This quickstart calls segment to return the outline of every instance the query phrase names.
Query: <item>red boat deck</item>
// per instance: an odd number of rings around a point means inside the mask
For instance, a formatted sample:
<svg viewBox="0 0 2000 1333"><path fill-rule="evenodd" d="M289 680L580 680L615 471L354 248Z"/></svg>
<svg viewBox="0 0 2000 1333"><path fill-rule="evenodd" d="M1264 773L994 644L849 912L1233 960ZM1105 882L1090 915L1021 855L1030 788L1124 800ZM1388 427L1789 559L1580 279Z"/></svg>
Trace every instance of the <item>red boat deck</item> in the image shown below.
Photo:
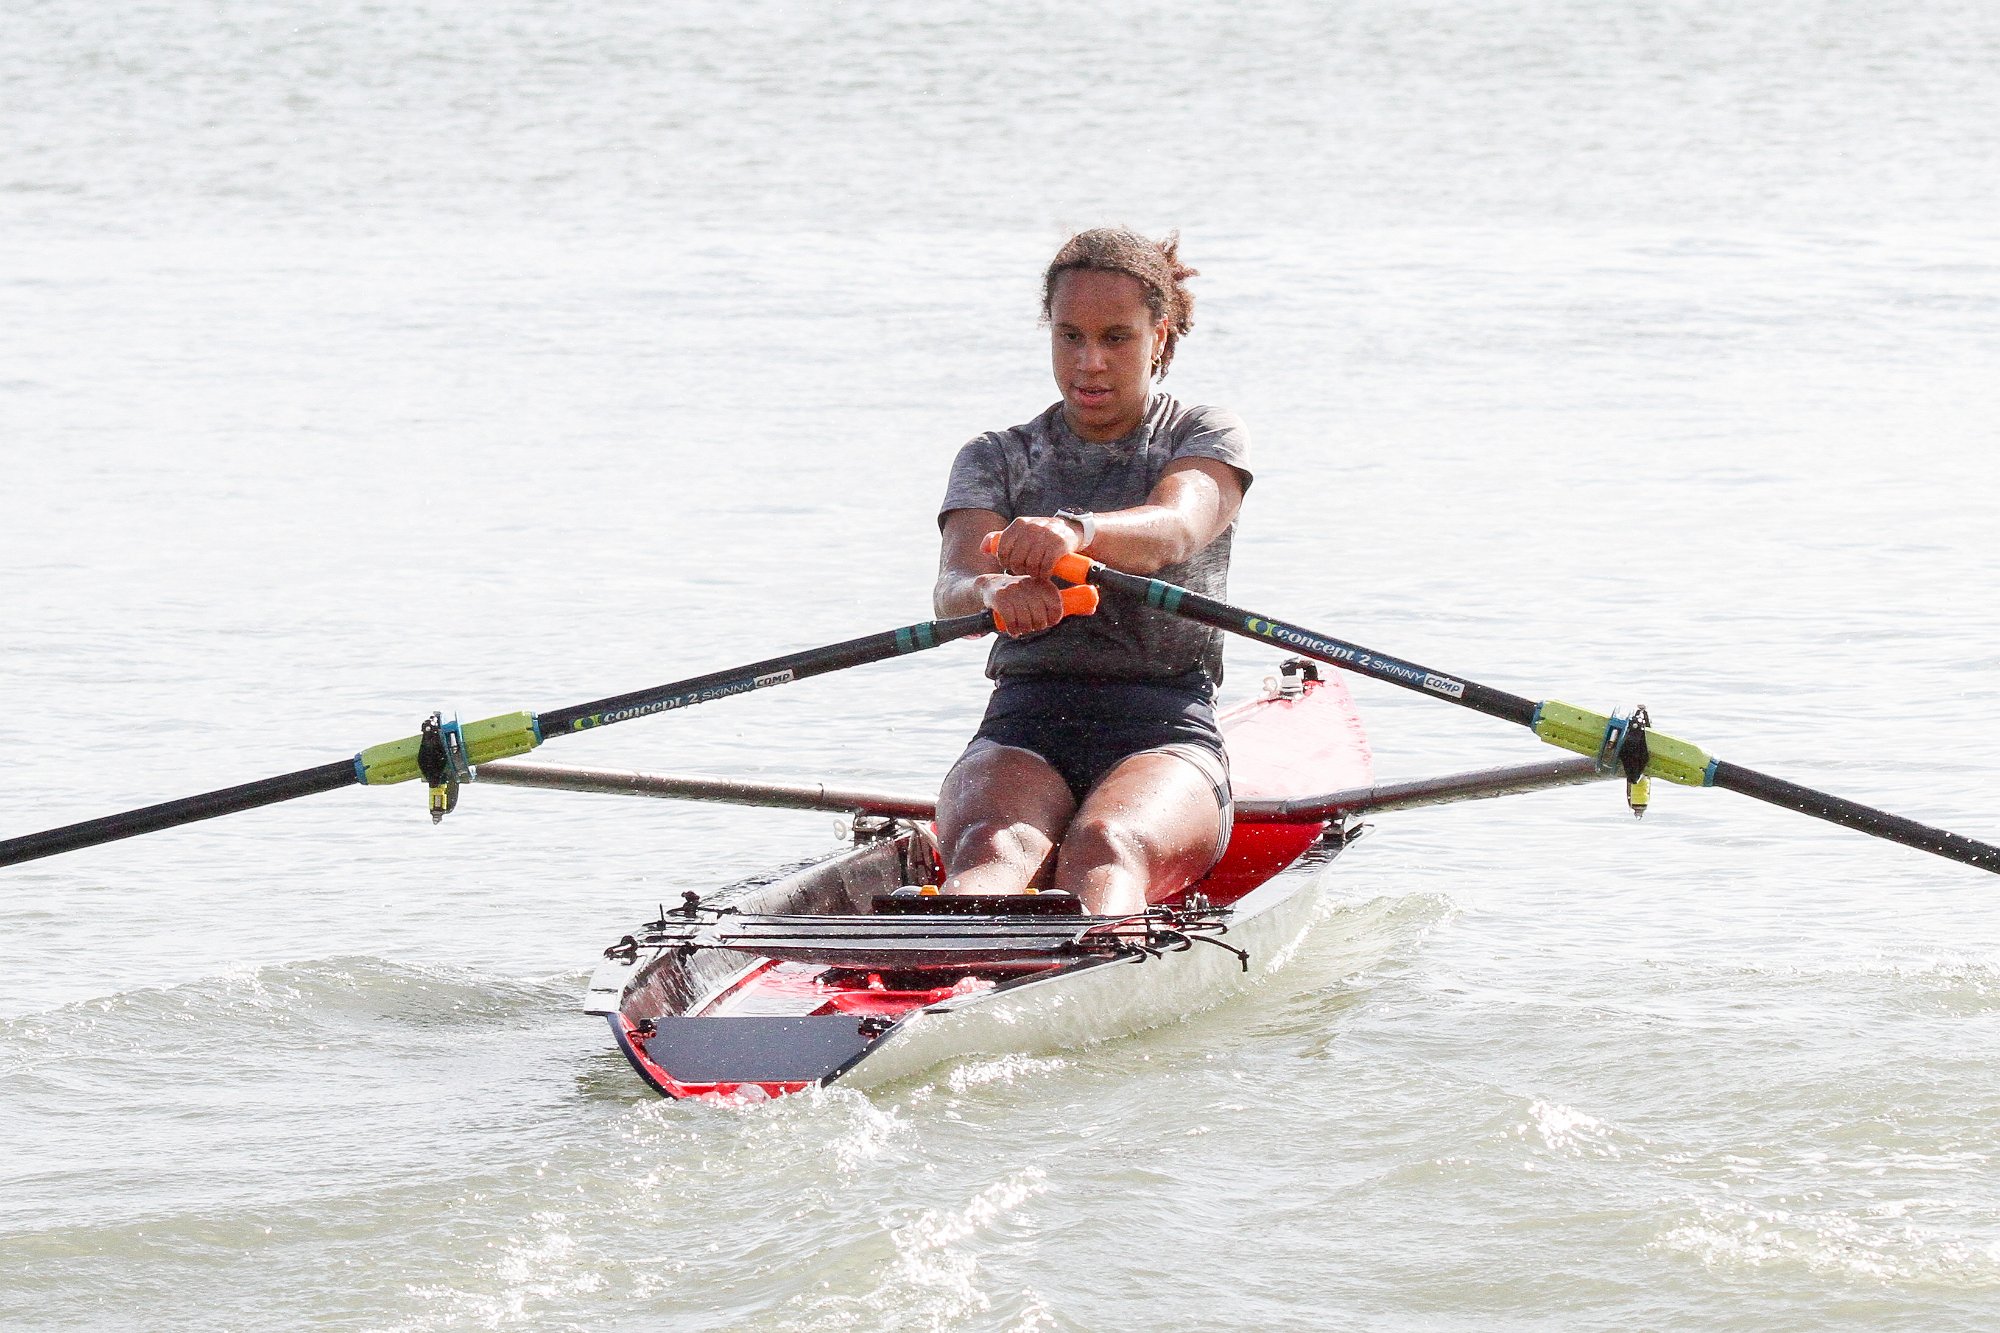
<svg viewBox="0 0 2000 1333"><path fill-rule="evenodd" d="M1219 720L1230 759L1232 792L1237 800L1278 800L1372 785L1372 757L1364 731L1344 681L1336 674L1322 681L1307 681L1302 695L1248 700L1224 711ZM1231 903L1295 862L1324 832L1324 823L1236 825L1224 857L1189 892L1200 892L1219 904Z"/></svg>

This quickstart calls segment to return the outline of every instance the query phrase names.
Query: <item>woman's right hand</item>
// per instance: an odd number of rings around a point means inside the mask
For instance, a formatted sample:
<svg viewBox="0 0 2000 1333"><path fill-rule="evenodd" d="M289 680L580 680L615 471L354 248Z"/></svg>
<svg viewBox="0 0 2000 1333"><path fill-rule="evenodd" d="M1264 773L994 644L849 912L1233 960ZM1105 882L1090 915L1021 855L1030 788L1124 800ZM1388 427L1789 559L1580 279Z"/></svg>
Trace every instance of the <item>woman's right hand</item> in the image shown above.
<svg viewBox="0 0 2000 1333"><path fill-rule="evenodd" d="M1051 581L1022 576L1000 575L981 578L981 597L1011 637L1020 637L1049 629L1061 620L1064 614L1059 591Z"/></svg>
<svg viewBox="0 0 2000 1333"><path fill-rule="evenodd" d="M1080 529L1067 519L1032 516L1015 519L996 535L995 557L1002 568L1010 572L1047 580L1053 573L1055 564L1064 557L1080 551L1082 544Z"/></svg>

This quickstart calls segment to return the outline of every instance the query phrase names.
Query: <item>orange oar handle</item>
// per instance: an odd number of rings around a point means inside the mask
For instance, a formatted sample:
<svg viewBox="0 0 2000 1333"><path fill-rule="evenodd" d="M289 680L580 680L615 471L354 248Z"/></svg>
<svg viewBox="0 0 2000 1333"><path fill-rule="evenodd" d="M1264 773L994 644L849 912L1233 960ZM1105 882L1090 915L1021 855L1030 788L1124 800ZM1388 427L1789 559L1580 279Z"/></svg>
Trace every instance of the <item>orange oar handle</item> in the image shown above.
<svg viewBox="0 0 2000 1333"><path fill-rule="evenodd" d="M1082 585L1087 583L1093 562L1081 553L1073 553L1059 559L1055 564L1053 571L1055 575L1071 583ZM999 536L998 532L989 534L982 543L981 551L990 555L996 553ZM1069 609L1067 601L1065 605L1067 614L1090 614L1096 607L1096 599L1093 594L1088 610Z"/></svg>
<svg viewBox="0 0 2000 1333"><path fill-rule="evenodd" d="M1094 587L1080 585L1061 589L1060 596L1063 618L1075 615L1087 616L1095 613L1099 603L1099 591ZM996 629L1003 633L1007 632L1007 626L996 612L993 617Z"/></svg>

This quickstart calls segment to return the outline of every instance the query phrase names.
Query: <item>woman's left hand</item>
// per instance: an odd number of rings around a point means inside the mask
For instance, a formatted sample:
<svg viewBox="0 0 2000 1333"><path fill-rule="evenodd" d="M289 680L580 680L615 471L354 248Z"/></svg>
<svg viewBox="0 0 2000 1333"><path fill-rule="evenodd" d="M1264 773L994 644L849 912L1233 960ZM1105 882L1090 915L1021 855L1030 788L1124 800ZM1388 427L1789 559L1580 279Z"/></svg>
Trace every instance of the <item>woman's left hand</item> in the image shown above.
<svg viewBox="0 0 2000 1333"><path fill-rule="evenodd" d="M1080 551L1083 543L1081 534L1075 525L1066 519L1033 516L1014 519L1000 534L994 556L1005 571L1044 580L1052 578L1056 561Z"/></svg>

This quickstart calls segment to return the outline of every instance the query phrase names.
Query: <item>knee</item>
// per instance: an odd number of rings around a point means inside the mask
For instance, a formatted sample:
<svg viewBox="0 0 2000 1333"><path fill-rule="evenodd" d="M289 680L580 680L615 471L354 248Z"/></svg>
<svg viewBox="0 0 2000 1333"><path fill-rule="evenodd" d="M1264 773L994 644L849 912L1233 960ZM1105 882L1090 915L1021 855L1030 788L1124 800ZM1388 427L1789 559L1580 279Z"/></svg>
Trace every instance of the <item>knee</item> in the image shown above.
<svg viewBox="0 0 2000 1333"><path fill-rule="evenodd" d="M950 831L944 851L947 864L953 867L996 860L1037 865L1046 857L1052 846L1050 839L1042 831L1027 823L1004 819L975 819Z"/></svg>
<svg viewBox="0 0 2000 1333"><path fill-rule="evenodd" d="M1065 856L1084 866L1118 865L1141 869L1155 862L1158 850L1153 839L1127 821L1113 816L1086 814L1076 819L1065 834L1063 842Z"/></svg>

